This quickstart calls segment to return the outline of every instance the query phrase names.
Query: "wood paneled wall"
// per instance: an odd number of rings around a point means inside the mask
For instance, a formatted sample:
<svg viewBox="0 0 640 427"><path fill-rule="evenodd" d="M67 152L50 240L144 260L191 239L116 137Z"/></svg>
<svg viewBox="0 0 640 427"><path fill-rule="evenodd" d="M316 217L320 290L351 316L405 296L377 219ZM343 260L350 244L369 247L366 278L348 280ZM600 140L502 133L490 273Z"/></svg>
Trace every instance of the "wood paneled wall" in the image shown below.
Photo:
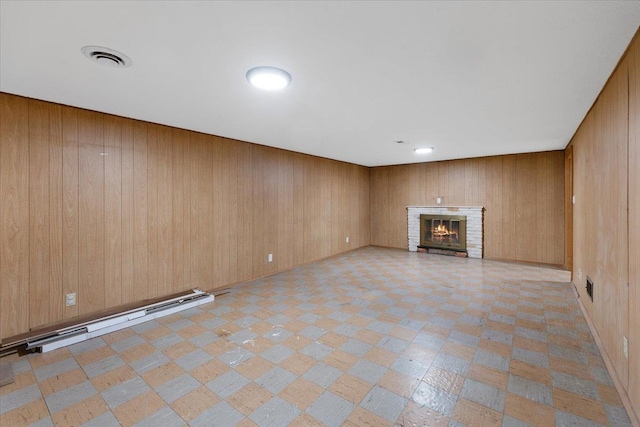
<svg viewBox="0 0 640 427"><path fill-rule="evenodd" d="M208 290L283 270L369 244L369 170L364 167L192 132L0 93L0 311L0 338L24 332L31 328L131 302L198 287ZM78 305L65 308L64 295L77 292ZM273 253L273 263L267 262L267 254Z"/></svg>
<svg viewBox="0 0 640 427"><path fill-rule="evenodd" d="M604 88L571 141L573 151L574 191L576 198L574 209L574 257L573 280L581 299L611 361L616 375L625 389L635 408L640 408L640 270L640 178L638 172L640 165L639 125L640 109L640 38L636 35L635 40ZM585 289L587 276L594 281L593 302L588 296ZM623 336L629 338L629 359L623 355Z"/></svg>
<svg viewBox="0 0 640 427"><path fill-rule="evenodd" d="M629 379L628 394L636 410L636 417L640 420L640 261L640 209L640 38L637 34L627 56L629 77L629 182L628 186L629 202L629 249L628 254L629 268Z"/></svg>
<svg viewBox="0 0 640 427"><path fill-rule="evenodd" d="M442 206L481 206L485 207L484 220L484 258L526 261L562 265L564 261L564 156L562 151L548 152L469 159L372 168L371 173L371 244L390 247L407 248L407 217L406 206L436 205L436 197L442 197Z"/></svg>

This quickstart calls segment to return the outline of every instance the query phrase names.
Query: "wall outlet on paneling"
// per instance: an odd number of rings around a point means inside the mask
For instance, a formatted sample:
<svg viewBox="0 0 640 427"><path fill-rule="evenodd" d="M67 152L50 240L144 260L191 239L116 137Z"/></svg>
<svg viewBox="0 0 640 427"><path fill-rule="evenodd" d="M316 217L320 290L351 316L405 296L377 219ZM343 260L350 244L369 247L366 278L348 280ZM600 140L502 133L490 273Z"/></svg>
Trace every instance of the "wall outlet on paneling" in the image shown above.
<svg viewBox="0 0 640 427"><path fill-rule="evenodd" d="M574 194L572 197L572 204L576 204L576 197Z"/></svg>
<svg viewBox="0 0 640 427"><path fill-rule="evenodd" d="M76 305L76 293L69 293L71 294L66 294L65 303L65 304L67 307Z"/></svg>
<svg viewBox="0 0 640 427"><path fill-rule="evenodd" d="M441 197L437 197L436 202L438 203L436 204L440 204L442 203L442 199Z"/></svg>
<svg viewBox="0 0 640 427"><path fill-rule="evenodd" d="M628 340L626 336L623 336L623 351L625 358L629 359L628 358Z"/></svg>
<svg viewBox="0 0 640 427"><path fill-rule="evenodd" d="M346 237L345 242L348 243L349 243L349 237Z"/></svg>
<svg viewBox="0 0 640 427"><path fill-rule="evenodd" d="M268 262L272 262L273 260L273 254L268 254Z"/></svg>

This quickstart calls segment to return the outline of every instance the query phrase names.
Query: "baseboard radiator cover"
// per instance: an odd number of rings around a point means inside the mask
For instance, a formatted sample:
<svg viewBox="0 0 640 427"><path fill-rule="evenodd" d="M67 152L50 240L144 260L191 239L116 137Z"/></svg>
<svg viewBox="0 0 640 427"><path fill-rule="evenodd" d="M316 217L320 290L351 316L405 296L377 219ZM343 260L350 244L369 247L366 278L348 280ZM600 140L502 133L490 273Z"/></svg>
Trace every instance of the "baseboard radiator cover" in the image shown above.
<svg viewBox="0 0 640 427"><path fill-rule="evenodd" d="M34 331L4 340L0 346L2 352L19 347L23 347L29 350L43 353L74 344L122 329L196 307L200 305L214 302L215 296L199 289L195 289L191 291L175 295L163 300L155 300L148 304L144 304L138 307L123 310L90 320L80 321L76 324L65 323L63 327L56 329L51 327L41 331Z"/></svg>

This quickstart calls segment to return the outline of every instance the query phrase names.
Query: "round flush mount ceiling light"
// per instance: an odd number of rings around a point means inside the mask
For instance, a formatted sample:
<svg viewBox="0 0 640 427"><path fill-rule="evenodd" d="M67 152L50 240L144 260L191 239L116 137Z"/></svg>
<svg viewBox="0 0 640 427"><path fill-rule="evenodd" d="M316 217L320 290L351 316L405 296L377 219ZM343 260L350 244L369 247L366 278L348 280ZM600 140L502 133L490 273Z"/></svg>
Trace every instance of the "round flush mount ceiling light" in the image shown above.
<svg viewBox="0 0 640 427"><path fill-rule="evenodd" d="M125 55L117 51L105 47L95 46L84 46L81 50L84 55L91 60L101 65L118 68L128 67L132 65L131 59Z"/></svg>
<svg viewBox="0 0 640 427"><path fill-rule="evenodd" d="M433 147L421 147L419 148L415 148L414 151L417 154L427 154L433 152Z"/></svg>
<svg viewBox="0 0 640 427"><path fill-rule="evenodd" d="M287 72L279 68L266 66L259 66L261 67L256 67L249 70L246 75L247 80L254 86L260 89L272 91L283 89L289 85L291 81L291 75Z"/></svg>

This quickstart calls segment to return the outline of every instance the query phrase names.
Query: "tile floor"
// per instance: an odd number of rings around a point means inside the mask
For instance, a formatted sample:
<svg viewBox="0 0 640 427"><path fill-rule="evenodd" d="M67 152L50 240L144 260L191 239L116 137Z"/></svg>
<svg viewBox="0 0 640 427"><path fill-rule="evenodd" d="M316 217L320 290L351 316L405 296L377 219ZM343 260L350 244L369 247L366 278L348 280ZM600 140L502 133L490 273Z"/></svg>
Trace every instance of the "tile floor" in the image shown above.
<svg viewBox="0 0 640 427"><path fill-rule="evenodd" d="M210 304L44 354L12 355L16 383L0 388L0 426L117 426L341 426L476 426L631 425L573 294L567 272L518 264L411 253L404 251L369 247L239 286Z"/></svg>

